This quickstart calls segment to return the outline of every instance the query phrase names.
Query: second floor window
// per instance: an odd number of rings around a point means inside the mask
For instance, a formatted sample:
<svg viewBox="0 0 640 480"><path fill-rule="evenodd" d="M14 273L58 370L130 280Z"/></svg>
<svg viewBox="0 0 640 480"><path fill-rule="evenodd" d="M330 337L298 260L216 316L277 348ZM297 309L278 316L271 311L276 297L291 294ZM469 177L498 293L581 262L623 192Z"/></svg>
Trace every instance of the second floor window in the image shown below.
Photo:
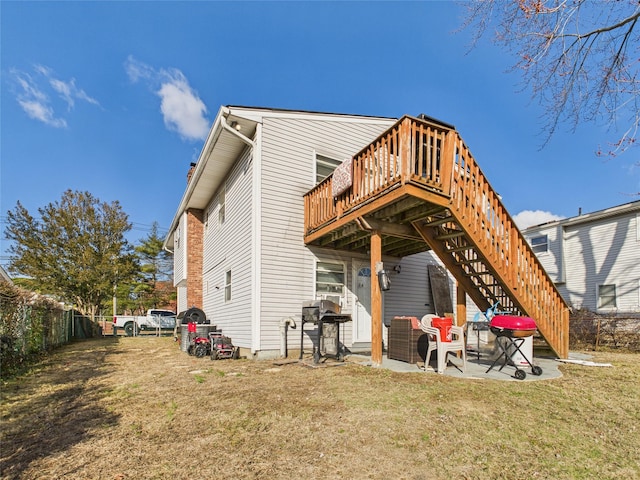
<svg viewBox="0 0 640 480"><path fill-rule="evenodd" d="M547 235L539 235L541 236L531 237L530 244L534 253L540 253L548 251L548 239Z"/></svg>
<svg viewBox="0 0 640 480"><path fill-rule="evenodd" d="M318 154L316 154L316 183L319 183L332 174L336 167L342 163L342 161L338 160Z"/></svg>
<svg viewBox="0 0 640 480"><path fill-rule="evenodd" d="M230 302L231 300L231 272L230 270L225 272L225 281L224 294L225 302Z"/></svg>
<svg viewBox="0 0 640 480"><path fill-rule="evenodd" d="M226 188L227 187L223 186L220 192L219 197L219 224L221 225L225 222L226 208Z"/></svg>

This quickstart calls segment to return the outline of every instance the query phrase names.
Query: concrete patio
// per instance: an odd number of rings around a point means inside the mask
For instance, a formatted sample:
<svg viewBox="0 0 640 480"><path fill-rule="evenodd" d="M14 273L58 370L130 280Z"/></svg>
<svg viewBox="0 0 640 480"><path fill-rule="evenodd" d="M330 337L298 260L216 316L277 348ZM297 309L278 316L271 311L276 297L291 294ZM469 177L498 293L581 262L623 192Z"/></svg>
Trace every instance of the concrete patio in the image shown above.
<svg viewBox="0 0 640 480"><path fill-rule="evenodd" d="M562 375L558 368L562 363L554 357L534 357L532 363L542 368L542 374L537 376L531 373L531 367L519 367L526 372L526 379L519 380L514 377L515 370L513 366L507 365L501 370L502 360L498 362L490 372L486 372L494 360L481 356L479 361L476 353L471 353L467 358L466 372L462 372L460 365L462 364L461 360L452 355L443 375L453 377L480 380L484 379L514 381L534 381L548 380L561 377ZM426 372L422 363L412 364L406 362L389 359L385 354L380 368L388 369L395 372L414 373L422 373L428 375L438 375L435 370L436 363L433 356ZM366 366L373 366L369 355L363 354L352 354L347 357L346 361ZM570 353L569 358L584 358L580 355Z"/></svg>

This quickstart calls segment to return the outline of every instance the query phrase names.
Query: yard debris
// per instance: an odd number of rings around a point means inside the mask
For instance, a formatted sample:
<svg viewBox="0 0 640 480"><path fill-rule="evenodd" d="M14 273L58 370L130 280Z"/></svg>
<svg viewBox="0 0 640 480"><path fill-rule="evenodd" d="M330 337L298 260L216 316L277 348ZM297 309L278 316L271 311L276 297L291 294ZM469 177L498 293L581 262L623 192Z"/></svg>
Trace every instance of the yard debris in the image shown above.
<svg viewBox="0 0 640 480"><path fill-rule="evenodd" d="M558 361L565 363L579 364L580 365L586 366L605 367L612 367L613 365L609 363L599 363L591 361L586 360L566 359L558 359Z"/></svg>

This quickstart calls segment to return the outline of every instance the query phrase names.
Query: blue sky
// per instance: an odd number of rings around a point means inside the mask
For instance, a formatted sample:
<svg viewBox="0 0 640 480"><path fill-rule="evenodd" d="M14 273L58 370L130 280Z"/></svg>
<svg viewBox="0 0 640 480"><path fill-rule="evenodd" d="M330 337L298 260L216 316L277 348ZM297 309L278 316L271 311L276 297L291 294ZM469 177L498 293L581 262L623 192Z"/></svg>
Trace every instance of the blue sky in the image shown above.
<svg viewBox="0 0 640 480"><path fill-rule="evenodd" d="M598 158L594 152L612 137L603 126L583 125L575 133L563 126L543 150L541 109L520 86L517 74L508 72L513 59L486 39L469 52L471 32L459 31L465 11L454 2L216 2L16 2L0 2L1 35L0 226L5 227L6 213L20 201L31 213L60 197L66 189L89 191L103 201L119 201L135 226L129 237L133 242L145 237L154 220L165 230L170 224L185 187L188 165L197 159L207 132L220 105L242 105L394 117L424 113L455 125L513 216L525 211L542 211L534 220L568 217L637 200L632 194L640 190L640 176L634 149L615 159ZM3 253L0 263L6 267L7 259Z"/></svg>

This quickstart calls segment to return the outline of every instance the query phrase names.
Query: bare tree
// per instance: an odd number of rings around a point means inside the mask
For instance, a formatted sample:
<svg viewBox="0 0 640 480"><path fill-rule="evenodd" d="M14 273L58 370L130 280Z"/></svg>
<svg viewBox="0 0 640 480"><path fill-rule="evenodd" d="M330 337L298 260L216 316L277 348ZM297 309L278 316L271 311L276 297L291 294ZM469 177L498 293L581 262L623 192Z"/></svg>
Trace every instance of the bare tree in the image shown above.
<svg viewBox="0 0 640 480"><path fill-rule="evenodd" d="M640 55L639 36L637 27L640 16L640 2L636 0L516 0L485 0L466 3L468 9L465 27L473 29L476 41L490 30L494 30L496 43L507 48L517 58L513 68L522 72L524 86L532 91L533 97L538 100L546 111L544 130L546 145L561 123L568 122L574 130L581 122L593 122L607 126L614 137L607 147L598 146L598 154L614 156L635 145L640 124L640 82L639 73Z"/></svg>

